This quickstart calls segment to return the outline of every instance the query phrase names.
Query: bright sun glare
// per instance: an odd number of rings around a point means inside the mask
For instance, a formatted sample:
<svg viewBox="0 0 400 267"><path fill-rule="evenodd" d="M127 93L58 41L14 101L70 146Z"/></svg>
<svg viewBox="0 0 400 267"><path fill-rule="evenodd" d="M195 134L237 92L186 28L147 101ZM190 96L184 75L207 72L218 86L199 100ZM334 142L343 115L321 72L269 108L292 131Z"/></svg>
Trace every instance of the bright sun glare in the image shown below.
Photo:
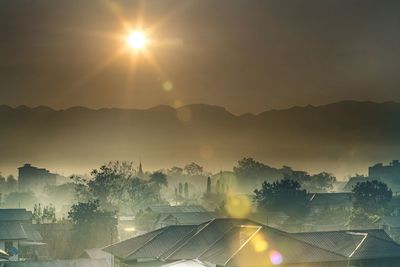
<svg viewBox="0 0 400 267"><path fill-rule="evenodd" d="M139 50L144 48L145 47L147 43L147 39L145 34L143 32L137 31L133 31L129 33L127 40L129 47Z"/></svg>

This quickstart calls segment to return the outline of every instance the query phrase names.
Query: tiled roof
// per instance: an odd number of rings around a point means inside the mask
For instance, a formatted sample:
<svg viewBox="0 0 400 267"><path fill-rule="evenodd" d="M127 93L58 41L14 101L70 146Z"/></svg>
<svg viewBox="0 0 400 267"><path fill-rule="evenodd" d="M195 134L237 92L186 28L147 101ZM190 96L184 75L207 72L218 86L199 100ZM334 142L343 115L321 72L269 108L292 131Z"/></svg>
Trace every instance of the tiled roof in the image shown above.
<svg viewBox="0 0 400 267"><path fill-rule="evenodd" d="M203 263L210 263L222 266L262 266L271 262L268 254L277 253L282 258L282 262L287 264L317 262L338 261L345 261L351 259L363 259L393 257L400 258L400 246L390 239L385 232L380 230L356 231L343 231L300 233L288 233L245 219L220 218L198 225L180 225L170 226L118 243L106 248L105 250L124 260L131 260L150 259L166 261L198 260Z"/></svg>

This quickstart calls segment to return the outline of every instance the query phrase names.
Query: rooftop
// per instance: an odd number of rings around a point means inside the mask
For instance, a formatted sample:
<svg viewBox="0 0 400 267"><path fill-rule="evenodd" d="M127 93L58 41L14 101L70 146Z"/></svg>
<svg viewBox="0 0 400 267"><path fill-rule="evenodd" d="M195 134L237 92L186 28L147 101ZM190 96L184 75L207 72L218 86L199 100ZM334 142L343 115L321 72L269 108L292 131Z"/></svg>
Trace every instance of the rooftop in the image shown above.
<svg viewBox="0 0 400 267"><path fill-rule="evenodd" d="M286 264L297 263L335 261L345 261L351 259L363 259L393 257L400 257L400 245L396 244L383 230L349 231L316 232L306 233L288 233L258 223L247 219L220 218L196 225L177 225L165 227L134 238L111 245L104 250L126 261L142 259L151 259L163 261L199 260L193 264L210 263L222 266L261 266L267 259L265 255L275 255ZM258 253L265 250L266 253Z"/></svg>

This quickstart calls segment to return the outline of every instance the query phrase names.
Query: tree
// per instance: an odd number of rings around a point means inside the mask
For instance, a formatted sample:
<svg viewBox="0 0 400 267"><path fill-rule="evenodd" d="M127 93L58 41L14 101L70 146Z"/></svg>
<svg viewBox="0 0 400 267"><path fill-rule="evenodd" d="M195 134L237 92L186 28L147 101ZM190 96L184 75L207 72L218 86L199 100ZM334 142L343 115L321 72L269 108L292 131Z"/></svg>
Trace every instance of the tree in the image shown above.
<svg viewBox="0 0 400 267"><path fill-rule="evenodd" d="M184 196L187 200L189 197L189 186L187 182L185 182L184 187Z"/></svg>
<svg viewBox="0 0 400 267"><path fill-rule="evenodd" d="M13 175L9 175L7 178L7 189L8 193L14 192L17 191L18 183L16 179L15 179Z"/></svg>
<svg viewBox="0 0 400 267"><path fill-rule="evenodd" d="M157 171L150 175L150 181L153 185L153 187L157 196L159 201L161 198L161 189L163 186L167 187L168 185L167 177L166 174L165 174L160 171Z"/></svg>
<svg viewBox="0 0 400 267"><path fill-rule="evenodd" d="M82 251L82 249L97 247L101 247L112 243L117 240L117 220L115 212L107 211L101 209L99 200L91 200L84 203L80 202L73 205L68 213L68 218L71 219L74 225L74 244L76 244L76 251Z"/></svg>
<svg viewBox="0 0 400 267"><path fill-rule="evenodd" d="M349 217L349 219L346 225L351 229L369 229L376 228L376 222L378 221L379 217L378 215L372 215L366 212L364 209L360 208L353 208Z"/></svg>
<svg viewBox="0 0 400 267"><path fill-rule="evenodd" d="M296 181L285 179L282 180L273 182L274 183L263 182L261 189L257 189L254 191L255 195L255 201L257 205L258 210L263 211L282 211L291 217L296 218L304 216L308 212L309 208L309 198L307 194L306 190L301 189L300 183Z"/></svg>
<svg viewBox="0 0 400 267"><path fill-rule="evenodd" d="M209 176L207 179L207 184L206 193L209 194L211 193L211 179Z"/></svg>
<svg viewBox="0 0 400 267"><path fill-rule="evenodd" d="M181 177L183 174L183 168L177 167L178 166L173 166L172 168L168 170L168 176L174 177L177 178Z"/></svg>
<svg viewBox="0 0 400 267"><path fill-rule="evenodd" d="M382 215L387 214L390 210L390 202L392 198L392 192L385 183L375 180L369 181L358 183L355 185L352 191L354 194L354 203L353 205L355 209L362 209L369 214L378 215Z"/></svg>
<svg viewBox="0 0 400 267"><path fill-rule="evenodd" d="M193 162L189 164L188 164L184 167L184 171L186 172L188 176L201 176L203 173L203 167Z"/></svg>
<svg viewBox="0 0 400 267"><path fill-rule="evenodd" d="M335 177L331 174L326 172L323 172L310 176L308 180L305 180L302 186L308 190L308 191L315 192L327 192L333 190L334 184L336 181L336 177Z"/></svg>
<svg viewBox="0 0 400 267"><path fill-rule="evenodd" d="M33 219L37 224L48 223L54 223L57 221L56 218L56 211L55 207L51 204L43 207L43 211L40 203L34 205L33 218Z"/></svg>

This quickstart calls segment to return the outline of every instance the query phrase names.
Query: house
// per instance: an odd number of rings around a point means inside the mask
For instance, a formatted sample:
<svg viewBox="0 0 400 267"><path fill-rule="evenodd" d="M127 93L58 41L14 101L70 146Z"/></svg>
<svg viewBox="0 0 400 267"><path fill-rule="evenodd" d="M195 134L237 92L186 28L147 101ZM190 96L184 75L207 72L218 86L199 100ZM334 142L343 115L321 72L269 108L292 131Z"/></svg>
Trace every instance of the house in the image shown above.
<svg viewBox="0 0 400 267"><path fill-rule="evenodd" d="M192 206L179 206L159 205L157 206L151 206L146 209L138 213L135 218L135 227L138 230L151 230L170 225L177 225L198 224L220 217L219 213L207 211L204 207L196 205Z"/></svg>
<svg viewBox="0 0 400 267"><path fill-rule="evenodd" d="M6 251L10 256L10 260L18 260L21 258L25 258L36 257L38 253L37 252L37 248L46 244L41 242L42 238L39 232L32 226L32 213L24 209L0 209L0 249Z"/></svg>
<svg viewBox="0 0 400 267"><path fill-rule="evenodd" d="M309 267L326 266L330 267L361 266L368 267L377 266L386 267L397 266L400 259L400 246L396 243L382 230L316 232L291 234L247 219L220 218L196 225L177 225L169 226L105 247L104 251L114 254L114 267L141 266L155 267L160 266L206 266L255 267L280 265L289 267Z"/></svg>

